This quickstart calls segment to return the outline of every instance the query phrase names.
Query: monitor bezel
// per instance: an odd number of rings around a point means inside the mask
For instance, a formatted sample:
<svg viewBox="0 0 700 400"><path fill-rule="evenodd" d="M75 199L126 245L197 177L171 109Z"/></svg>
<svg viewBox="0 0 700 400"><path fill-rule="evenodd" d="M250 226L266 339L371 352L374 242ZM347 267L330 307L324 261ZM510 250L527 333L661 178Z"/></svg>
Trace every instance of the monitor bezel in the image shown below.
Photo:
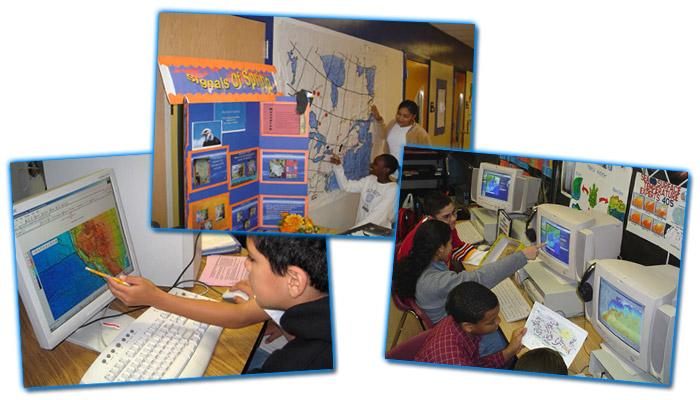
<svg viewBox="0 0 700 400"><path fill-rule="evenodd" d="M516 206L513 204L517 178L523 177L523 170L517 168L513 168L485 162L481 162L477 176L476 195L476 203L483 208L494 211L503 210L508 213L512 213ZM505 201L482 195L483 189L483 182L484 174L488 171L509 176L508 199Z"/></svg>
<svg viewBox="0 0 700 400"><path fill-rule="evenodd" d="M651 373L651 348L655 311L661 306L667 304L675 306L674 301L677 297L678 271L673 271L677 274L670 280L669 275L659 268L677 268L666 265L652 266L646 266L629 261L613 259L594 260L595 264L593 283L592 315L587 316L594 328L601 338L615 353L641 370ZM639 350L635 349L626 343L600 321L599 310L599 295L601 278L605 280L626 296L643 305L645 309L642 319L642 325Z"/></svg>
<svg viewBox="0 0 700 400"><path fill-rule="evenodd" d="M585 249L578 249L580 230L593 226L595 223L595 218L587 214L581 210L577 210L566 206L554 204L542 204L537 207L537 221L536 230L537 244L543 243L541 233L542 219L546 219L557 225L569 231L569 256L568 263L564 263L555 257L549 254L545 251L540 251L538 257L548 268L569 279L578 280L578 269L577 260L580 252L585 252Z"/></svg>
<svg viewBox="0 0 700 400"><path fill-rule="evenodd" d="M20 296L37 339L41 348L52 349L59 344L87 322L108 305L115 299L111 292L107 289L84 307L53 330L51 330L50 323L45 317L39 294L35 291L29 266L25 262L17 237L13 235L15 250L16 269L18 289ZM109 178L113 191L118 216L121 223L128 255L133 269L128 275L139 276L140 272L135 255L130 233L115 174L112 169L105 169L72 181L13 204L13 227L15 216L96 183ZM98 290L103 290L106 284Z"/></svg>

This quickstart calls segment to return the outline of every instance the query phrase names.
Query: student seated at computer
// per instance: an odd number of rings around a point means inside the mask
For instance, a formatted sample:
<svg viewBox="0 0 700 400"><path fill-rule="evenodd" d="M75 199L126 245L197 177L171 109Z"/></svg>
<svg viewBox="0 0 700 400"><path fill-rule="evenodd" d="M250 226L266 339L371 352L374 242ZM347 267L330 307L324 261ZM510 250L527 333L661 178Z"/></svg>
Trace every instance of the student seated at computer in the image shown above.
<svg viewBox="0 0 700 400"><path fill-rule="evenodd" d="M553 349L543 347L541 348L533 349L528 351L520 357L515 364L513 369L517 371L523 371L563 375L568 375L568 369L564 360L561 354Z"/></svg>
<svg viewBox="0 0 700 400"><path fill-rule="evenodd" d="M498 298L490 289L476 282L464 282L453 288L448 295L445 307L449 316L445 318L433 328L414 358L415 361L453 365L492 368L502 368L507 367L522 348L522 338L526 331L525 326L513 332L510 342L503 350L486 356L480 355L479 345L483 337L496 331L500 323Z"/></svg>
<svg viewBox="0 0 700 400"><path fill-rule="evenodd" d="M390 179L390 175L398 169L398 161L391 154L383 154L376 157L369 166L370 175L357 180L350 181L346 178L340 157L333 153L330 160L334 164L333 169L340 189L347 192L360 193L360 200L357 211L354 227L360 226L370 222L383 227L390 228L395 216L398 193L398 185Z"/></svg>
<svg viewBox="0 0 700 400"><path fill-rule="evenodd" d="M414 237L419 226L426 221L432 219L439 220L449 225L452 230L451 234L452 236L452 251L448 267L452 270L461 271L463 268L461 263L465 262L469 264L477 264L486 253L479 250L473 245L463 242L460 238L455 228L457 220L456 215L456 210L450 198L444 193L440 191L430 191L424 196L422 205L425 216L403 239L400 244L395 258L398 260L408 255L413 246Z"/></svg>
<svg viewBox="0 0 700 400"><path fill-rule="evenodd" d="M527 247L504 258L471 271L464 270L458 273L448 269L447 264L452 256L452 230L448 224L436 219L429 219L418 226L413 242L413 246L409 254L396 262L393 269L392 289L399 297L415 299L416 304L424 311L435 325L447 316L445 301L449 292L456 286L463 282L474 281L491 288L527 264L527 260L536 259L540 245ZM483 340L482 354L488 354L503 349L506 341L498 331Z"/></svg>
<svg viewBox="0 0 700 400"><path fill-rule="evenodd" d="M248 254L245 264L250 273L249 281L251 290L247 293L250 299L239 304L196 300L171 295L161 290L148 280L140 277L120 276L129 286L118 283L112 278L108 278L108 285L113 294L128 306L147 305L209 324L230 328L236 328L269 319L265 309L285 311L280 320L280 326L291 340L281 349L272 353L259 370L249 372L275 372L329 369L333 368L327 260L325 239L318 239L249 235L245 241ZM246 291L246 285L238 285L240 289Z"/></svg>

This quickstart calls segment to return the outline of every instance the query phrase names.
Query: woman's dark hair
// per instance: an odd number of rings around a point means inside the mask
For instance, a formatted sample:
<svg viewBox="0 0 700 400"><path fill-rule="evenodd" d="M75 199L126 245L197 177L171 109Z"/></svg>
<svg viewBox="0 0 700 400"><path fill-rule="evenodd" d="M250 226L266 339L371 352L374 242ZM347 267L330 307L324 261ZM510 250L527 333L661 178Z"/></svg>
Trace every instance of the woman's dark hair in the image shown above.
<svg viewBox="0 0 700 400"><path fill-rule="evenodd" d="M309 275L311 286L323 293L329 293L327 260L326 243L325 239L285 236L249 235L255 247L269 262L273 273L279 276L284 276L289 266L298 266Z"/></svg>
<svg viewBox="0 0 700 400"><path fill-rule="evenodd" d="M560 353L550 348L539 348L528 351L520 357L514 366L514 370L519 371L523 371L543 373L564 375L568 375L568 369Z"/></svg>
<svg viewBox="0 0 700 400"><path fill-rule="evenodd" d="M414 115L414 120L417 124L419 122L418 117L419 113L419 109L417 104L413 101L409 100L404 100L404 101L400 103L397 109L406 108L409 112L410 113Z"/></svg>
<svg viewBox="0 0 700 400"><path fill-rule="evenodd" d="M422 223L417 229L413 241L411 250L407 255L396 262L393 269L392 290L397 295L402 298L415 298L416 283L420 275L430 263L433 257L440 247L448 243L451 239L451 229L449 225L439 220L431 219Z"/></svg>

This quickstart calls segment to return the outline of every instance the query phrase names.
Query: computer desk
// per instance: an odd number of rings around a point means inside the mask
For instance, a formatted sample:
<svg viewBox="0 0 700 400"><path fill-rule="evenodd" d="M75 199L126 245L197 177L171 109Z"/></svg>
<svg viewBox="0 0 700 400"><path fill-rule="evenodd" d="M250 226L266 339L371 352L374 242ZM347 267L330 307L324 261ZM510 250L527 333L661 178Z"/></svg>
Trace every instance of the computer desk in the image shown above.
<svg viewBox="0 0 700 400"><path fill-rule="evenodd" d="M583 373L585 376L592 377L588 370L590 355L593 350L600 349L602 340L590 321L586 321L584 316L570 317L569 321L586 330L588 334L582 347L569 367L569 375L575 375ZM500 328L509 342L513 332L525 326L526 319L513 322L506 322L502 312L498 314L501 320ZM532 307L533 303L523 291L519 284L515 281L517 286L526 300ZM464 264L465 269L472 270L478 268L478 266ZM517 355L520 356L527 352L528 348L525 348ZM512 276L507 279L515 279Z"/></svg>
<svg viewBox="0 0 700 400"><path fill-rule="evenodd" d="M64 341L52 350L45 350L40 348L20 298L19 304L21 347L23 383L26 388L54 386L77 385L86 371L98 357L98 353L75 344ZM220 337L209 364L203 376L208 377L238 375L242 372L264 324L260 322L240 329L224 329ZM110 308L120 311L125 311L129 309L118 299L111 304ZM219 295L209 290L207 297L218 299ZM197 293L203 292L202 288L197 286L191 290ZM206 258L203 256L200 272L203 268ZM136 318L142 312L128 314ZM227 288L215 288L222 292Z"/></svg>

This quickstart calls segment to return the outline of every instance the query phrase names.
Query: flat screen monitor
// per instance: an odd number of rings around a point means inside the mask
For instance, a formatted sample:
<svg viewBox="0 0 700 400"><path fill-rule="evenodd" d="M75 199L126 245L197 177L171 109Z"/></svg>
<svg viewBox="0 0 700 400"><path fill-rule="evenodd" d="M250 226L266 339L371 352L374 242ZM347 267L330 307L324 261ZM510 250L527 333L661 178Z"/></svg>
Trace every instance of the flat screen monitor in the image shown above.
<svg viewBox="0 0 700 400"><path fill-rule="evenodd" d="M595 260L593 284L592 315L587 316L607 346L628 363L653 376L662 383L669 383L671 358L675 328L675 315L677 291L679 280L679 268L669 265L646 266L622 260Z"/></svg>
<svg viewBox="0 0 700 400"><path fill-rule="evenodd" d="M622 222L611 216L594 210L578 210L563 205L553 204L542 204L537 207L537 244L546 243L539 253L540 260L553 271L568 279L578 281L582 276L586 267L586 263L594 259L615 258L619 255L622 236Z"/></svg>
<svg viewBox="0 0 700 400"><path fill-rule="evenodd" d="M104 279L87 271L86 266L112 276L123 274L137 275L138 270L113 170L103 170L29 198L13 205L14 233L17 269L18 290L41 348L51 349L64 340L112 301L114 297L108 289Z"/></svg>

